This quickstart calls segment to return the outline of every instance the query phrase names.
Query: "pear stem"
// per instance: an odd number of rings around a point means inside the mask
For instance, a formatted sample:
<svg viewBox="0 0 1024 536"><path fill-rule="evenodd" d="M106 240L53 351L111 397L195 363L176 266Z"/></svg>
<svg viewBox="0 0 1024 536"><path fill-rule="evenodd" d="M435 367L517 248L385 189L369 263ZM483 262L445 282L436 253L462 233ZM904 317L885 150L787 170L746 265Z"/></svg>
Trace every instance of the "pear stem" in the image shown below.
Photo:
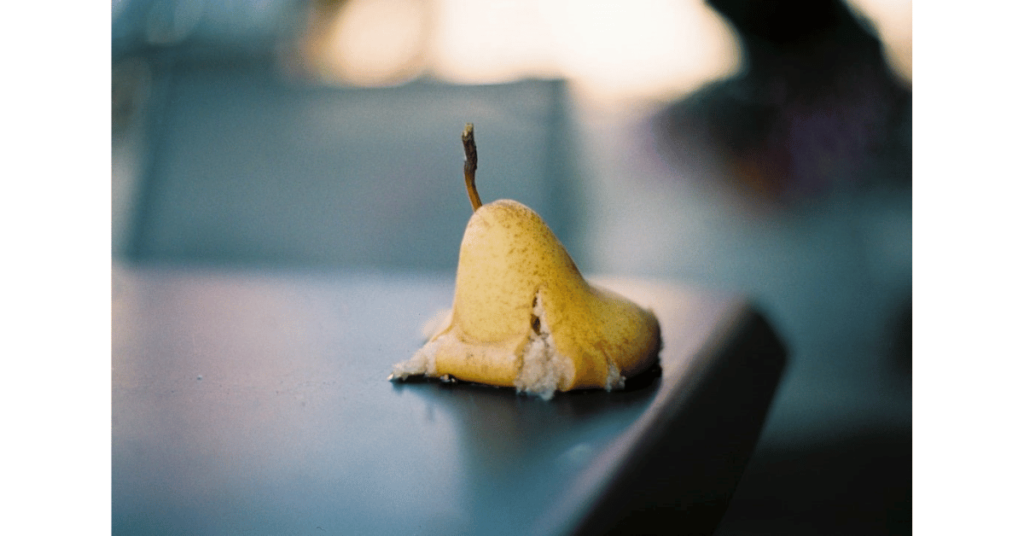
<svg viewBox="0 0 1024 536"><path fill-rule="evenodd" d="M482 204L475 183L475 175L477 167L477 151L474 136L474 127L473 123L467 123L462 134L462 141L466 157L464 167L465 182L467 190L474 212L482 206Z"/></svg>

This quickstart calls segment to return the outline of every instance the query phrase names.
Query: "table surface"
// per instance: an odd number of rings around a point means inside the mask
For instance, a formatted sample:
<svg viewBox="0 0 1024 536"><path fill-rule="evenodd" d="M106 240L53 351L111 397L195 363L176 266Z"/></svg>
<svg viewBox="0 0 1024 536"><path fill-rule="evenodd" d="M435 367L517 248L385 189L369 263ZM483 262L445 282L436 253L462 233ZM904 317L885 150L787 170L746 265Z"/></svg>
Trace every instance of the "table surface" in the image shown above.
<svg viewBox="0 0 1024 536"><path fill-rule="evenodd" d="M421 326L451 302L453 278L421 274L246 270L115 265L113 270L112 441L113 534L460 534L553 534L620 526L646 504L665 506L685 523L689 503L699 504L707 482L723 482L725 496L732 490L754 445L783 367L781 346L732 344L748 335L752 309L741 299L699 291L676 283L602 278L600 282L654 309L662 324L664 342L659 373L636 378L624 391L559 393L549 402L506 389L431 381L393 383L386 380L392 364L407 359L422 342ZM711 402L724 395L736 404ZM638 488L665 496L636 494Z"/></svg>

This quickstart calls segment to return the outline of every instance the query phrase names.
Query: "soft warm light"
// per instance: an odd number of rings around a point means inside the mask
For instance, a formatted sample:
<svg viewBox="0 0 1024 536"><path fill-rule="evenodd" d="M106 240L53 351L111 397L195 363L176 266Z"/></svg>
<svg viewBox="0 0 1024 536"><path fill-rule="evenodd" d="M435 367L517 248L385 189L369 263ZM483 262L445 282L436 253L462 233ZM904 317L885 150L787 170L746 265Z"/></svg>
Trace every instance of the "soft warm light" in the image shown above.
<svg viewBox="0 0 1024 536"><path fill-rule="evenodd" d="M445 80L460 83L497 83L525 77L547 78L561 76L554 53L554 39L547 23L542 17L536 0L442 0L437 3L437 22L431 66L432 73Z"/></svg>
<svg viewBox="0 0 1024 536"><path fill-rule="evenodd" d="M359 85L383 85L399 83L419 74L424 66L430 19L429 3L413 0L349 0L340 11L329 31L320 69L329 71L328 77Z"/></svg>
<svg viewBox="0 0 1024 536"><path fill-rule="evenodd" d="M675 98L710 80L727 76L738 68L740 59L739 45L724 20L701 0L643 0L632 2L605 0L435 0L431 3L412 0L352 0L342 8L328 33L319 66L347 83L389 84L424 72L448 82L473 84L502 82L526 77L567 78L584 94L598 100Z"/></svg>
<svg viewBox="0 0 1024 536"><path fill-rule="evenodd" d="M707 81L726 76L738 68L740 59L739 46L731 31L720 17L700 0L652 0L633 2L623 2L611 0L561 0L543 3L545 17L556 37L554 51L561 69L566 76L579 82L587 92L601 98L629 97L668 98L695 89Z"/></svg>
<svg viewBox="0 0 1024 536"><path fill-rule="evenodd" d="M669 98L694 89L704 82L727 75L738 67L740 54L737 42L723 20L701 0L650 0L631 2L608 0L490 0L443 0L440 4L438 32L432 70L441 78L459 82L491 82L525 76L559 76L571 79L585 94L598 99L613 99L625 97Z"/></svg>

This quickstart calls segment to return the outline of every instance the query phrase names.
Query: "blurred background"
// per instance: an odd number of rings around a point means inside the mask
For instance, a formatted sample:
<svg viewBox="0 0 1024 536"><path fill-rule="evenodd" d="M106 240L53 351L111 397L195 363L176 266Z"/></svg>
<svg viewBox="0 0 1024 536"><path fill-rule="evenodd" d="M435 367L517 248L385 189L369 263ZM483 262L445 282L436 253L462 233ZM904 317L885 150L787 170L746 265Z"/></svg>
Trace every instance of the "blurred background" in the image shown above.
<svg viewBox="0 0 1024 536"><path fill-rule="evenodd" d="M748 295L766 312L790 349L790 362L757 449L718 534L911 533L911 107L912 84L910 0L645 0L634 2L559 0L117 0L112 9L113 247L118 262L311 267L325 269L454 272L462 231L471 211L462 184L461 126L475 122L480 156L478 184L483 199L516 198L537 210L561 237L584 271L664 278Z"/></svg>

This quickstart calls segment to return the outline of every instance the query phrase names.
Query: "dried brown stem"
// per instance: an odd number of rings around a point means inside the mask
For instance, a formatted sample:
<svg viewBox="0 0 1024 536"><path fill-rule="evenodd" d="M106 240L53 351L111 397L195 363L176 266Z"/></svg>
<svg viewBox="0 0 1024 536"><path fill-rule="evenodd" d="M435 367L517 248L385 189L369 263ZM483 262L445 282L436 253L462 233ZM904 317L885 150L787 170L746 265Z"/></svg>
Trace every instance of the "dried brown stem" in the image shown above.
<svg viewBox="0 0 1024 536"><path fill-rule="evenodd" d="M467 123L462 134L462 140L466 158L465 157L464 171L466 187L474 212L483 205L482 204L475 183L475 175L477 167L477 151L474 136L474 127L472 123Z"/></svg>

